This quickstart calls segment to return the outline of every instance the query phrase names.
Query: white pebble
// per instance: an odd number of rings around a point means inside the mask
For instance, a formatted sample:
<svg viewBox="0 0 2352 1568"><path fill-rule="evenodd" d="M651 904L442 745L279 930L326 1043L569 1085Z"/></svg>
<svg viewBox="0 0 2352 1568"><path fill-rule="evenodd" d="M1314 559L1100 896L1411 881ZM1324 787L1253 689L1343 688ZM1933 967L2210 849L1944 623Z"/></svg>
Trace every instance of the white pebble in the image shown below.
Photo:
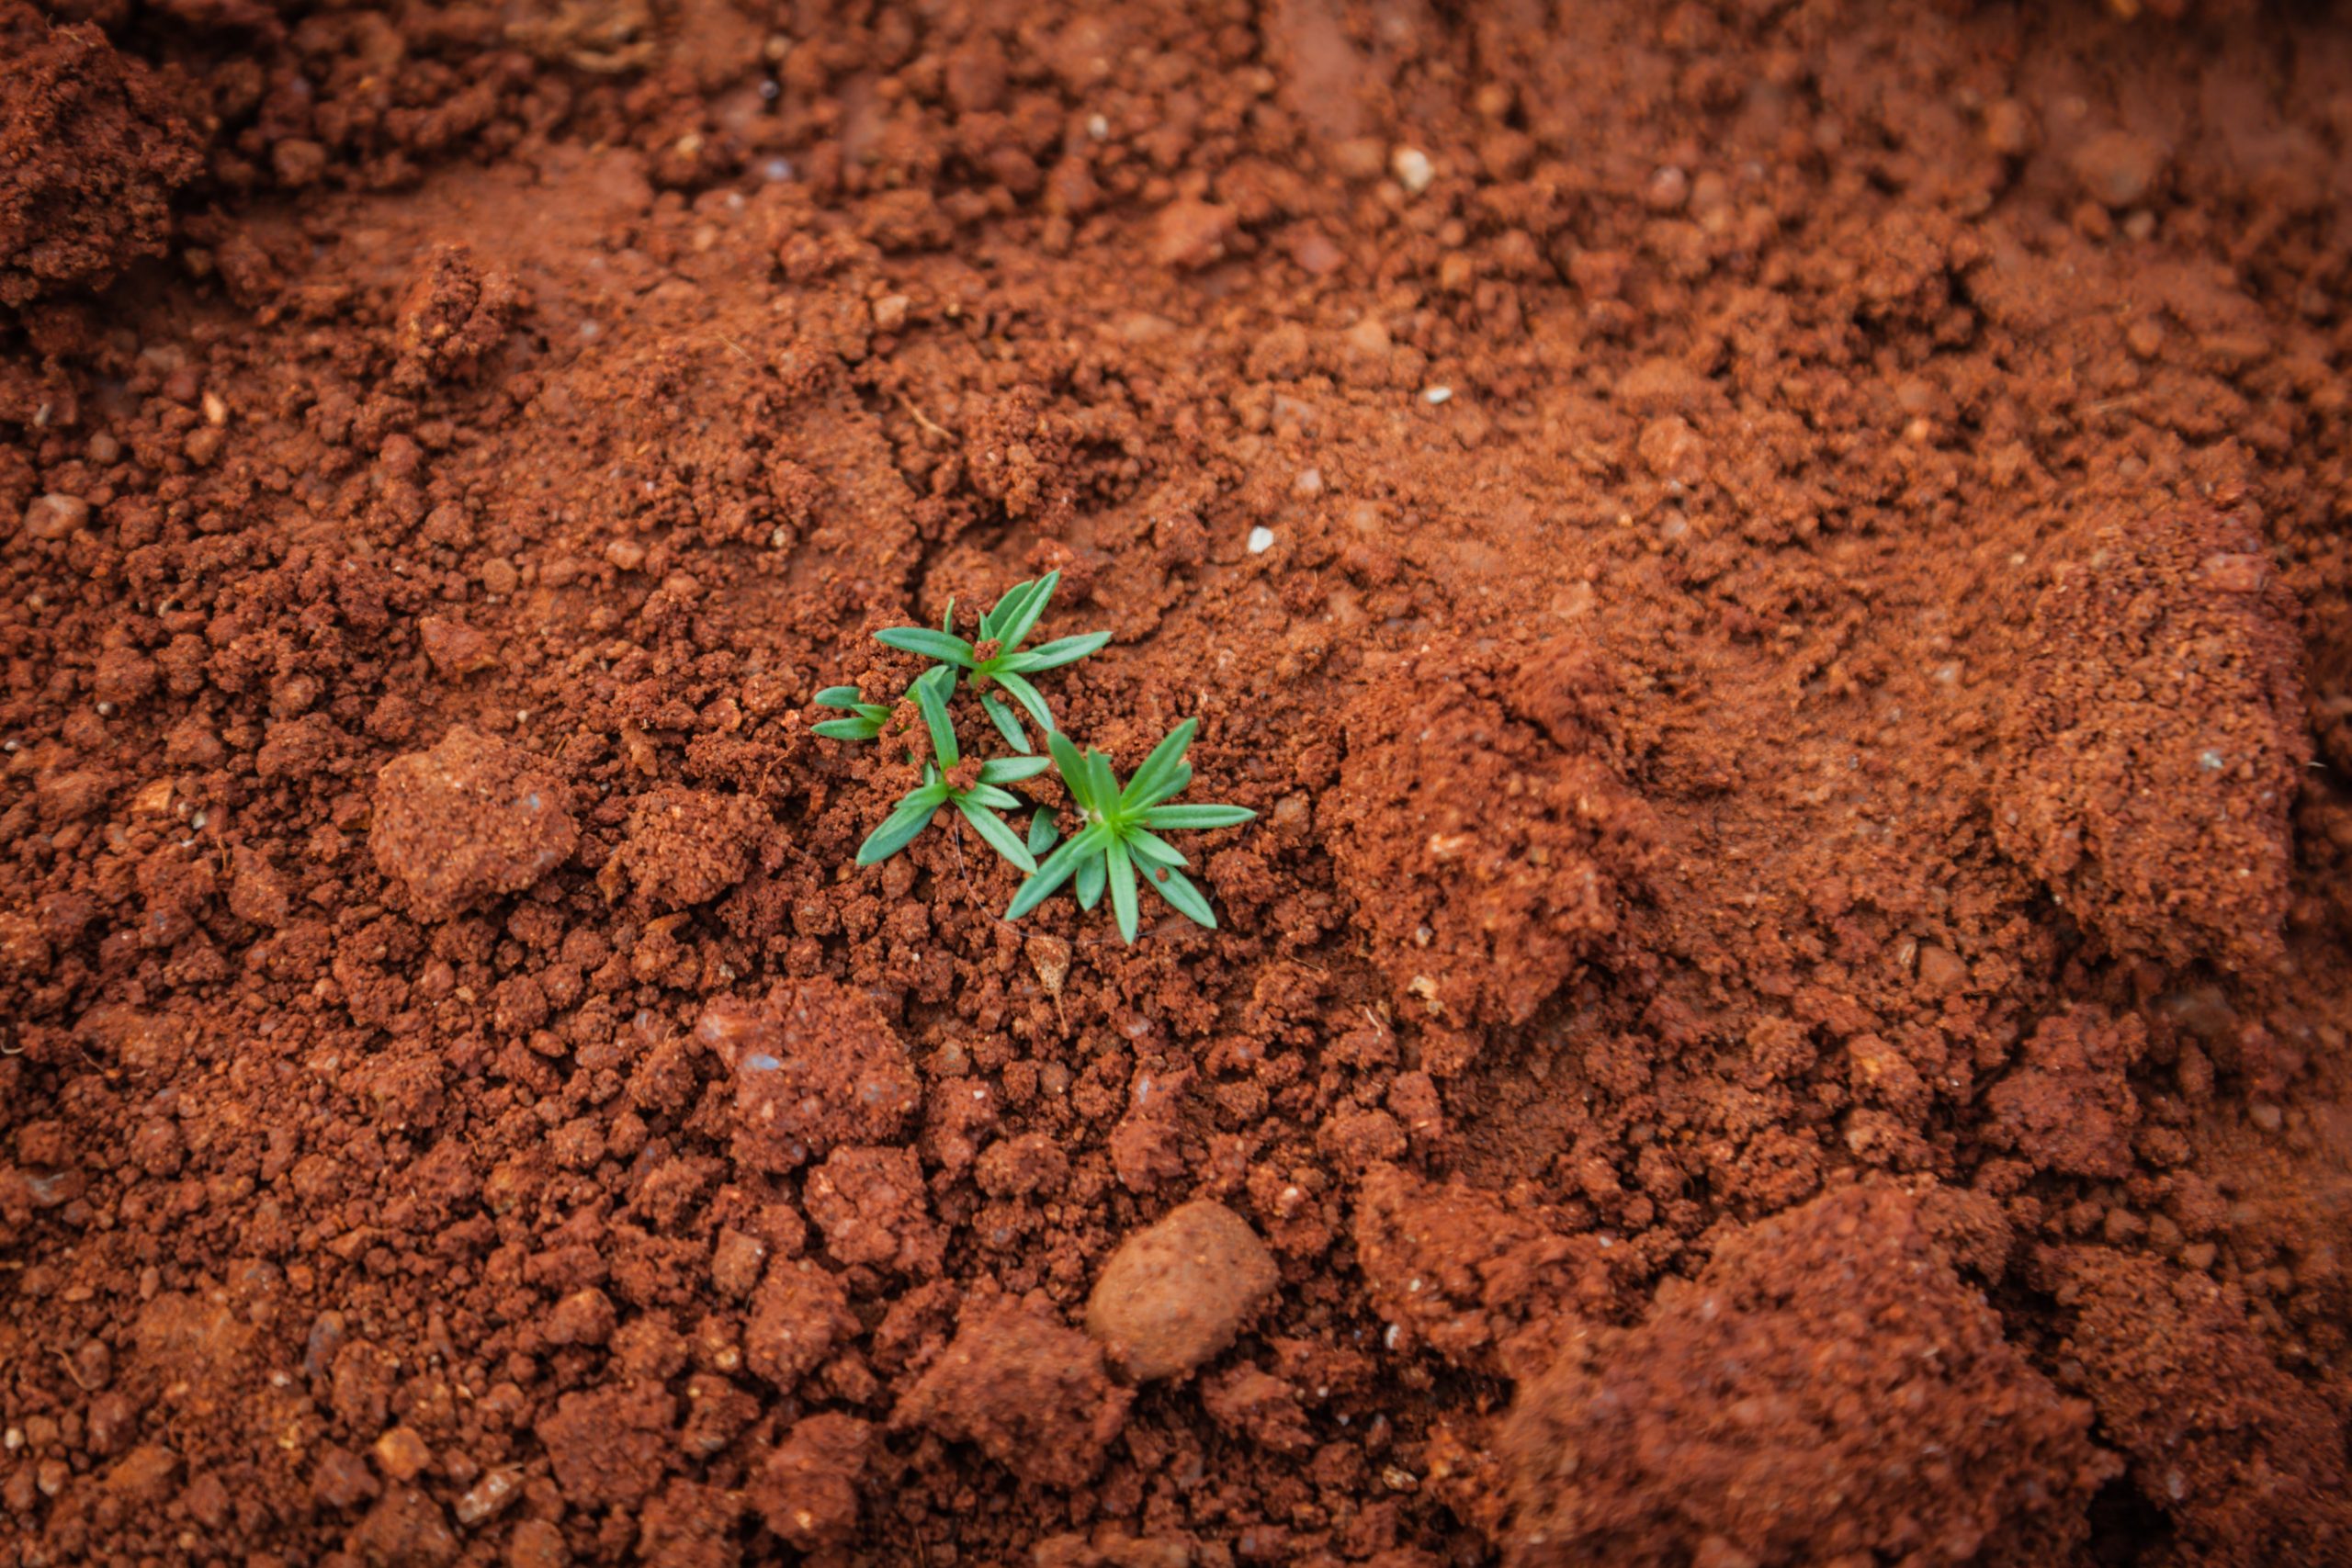
<svg viewBox="0 0 2352 1568"><path fill-rule="evenodd" d="M1099 141L1106 139L1110 129L1106 117L1099 113L1090 116L1086 123L1087 133L1094 140Z"/></svg>
<svg viewBox="0 0 2352 1568"><path fill-rule="evenodd" d="M1248 536L1247 547L1250 554L1256 555L1263 554L1271 548L1275 541L1275 536L1270 528L1261 525L1253 527Z"/></svg>
<svg viewBox="0 0 2352 1568"><path fill-rule="evenodd" d="M1310 498L1319 495L1324 489L1323 479L1319 468L1309 468L1300 471L1295 477L1294 482L1294 492L1301 496Z"/></svg>
<svg viewBox="0 0 2352 1568"><path fill-rule="evenodd" d="M1453 392L1450 386L1437 385L1425 389L1421 395L1424 401L1433 406L1443 404L1452 399Z"/></svg>
<svg viewBox="0 0 2352 1568"><path fill-rule="evenodd" d="M1394 151L1391 161L1392 171L1399 183L1408 193L1417 195L1427 189L1434 178L1434 168L1428 155L1417 147L1400 146Z"/></svg>

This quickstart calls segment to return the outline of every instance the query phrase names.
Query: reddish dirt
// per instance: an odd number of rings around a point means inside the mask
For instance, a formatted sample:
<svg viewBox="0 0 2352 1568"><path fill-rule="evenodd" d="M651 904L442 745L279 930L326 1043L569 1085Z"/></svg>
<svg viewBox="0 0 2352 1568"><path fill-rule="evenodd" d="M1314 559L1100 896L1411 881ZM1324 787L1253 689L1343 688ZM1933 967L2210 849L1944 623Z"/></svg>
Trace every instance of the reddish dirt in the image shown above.
<svg viewBox="0 0 2352 1568"><path fill-rule="evenodd" d="M2352 32L2322 6L1423 4L1417 0L827 6L592 0L314 11L221 0L0 5L0 1565L901 1562L1135 1568L1244 1563L2346 1563L2352 1393ZM913 778L899 748L814 737L825 685L893 703L919 664L868 637L1054 569L1063 583L1037 638L1109 628L1109 648L1046 679L1063 723L1130 770L1174 723L1198 717L1195 795L1260 814L1186 843L1219 931L1152 906L1135 948L1065 897L1006 924L1017 875L951 816L880 868L853 854Z"/></svg>

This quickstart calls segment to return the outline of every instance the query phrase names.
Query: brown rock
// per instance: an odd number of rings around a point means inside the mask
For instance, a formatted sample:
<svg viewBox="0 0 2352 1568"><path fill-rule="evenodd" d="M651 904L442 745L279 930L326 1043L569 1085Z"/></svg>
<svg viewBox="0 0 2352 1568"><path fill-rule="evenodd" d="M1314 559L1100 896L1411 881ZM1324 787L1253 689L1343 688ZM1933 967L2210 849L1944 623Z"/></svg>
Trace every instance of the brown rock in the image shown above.
<svg viewBox="0 0 2352 1568"><path fill-rule="evenodd" d="M1270 1251L1245 1220L1218 1202L1201 1200L1183 1205L1123 1242L1103 1269L1088 1301L1087 1329L1133 1379L1148 1381L1193 1370L1221 1352L1279 1286L1279 1274Z"/></svg>
<svg viewBox="0 0 2352 1568"><path fill-rule="evenodd" d="M346 1539L346 1550L370 1568L439 1568L457 1560L459 1545L439 1506L415 1487L397 1485L390 1488Z"/></svg>
<svg viewBox="0 0 2352 1568"><path fill-rule="evenodd" d="M1181 270L1195 270L1223 259L1235 231L1237 216L1232 207L1185 197L1170 203L1160 210L1155 223L1152 255L1160 265Z"/></svg>
<svg viewBox="0 0 2352 1568"><path fill-rule="evenodd" d="M2120 130L2110 130L2092 137L2076 149L2069 162L2086 194L2110 209L2122 209L2139 205L2145 199L2162 174L2168 157L2162 146L2149 139Z"/></svg>

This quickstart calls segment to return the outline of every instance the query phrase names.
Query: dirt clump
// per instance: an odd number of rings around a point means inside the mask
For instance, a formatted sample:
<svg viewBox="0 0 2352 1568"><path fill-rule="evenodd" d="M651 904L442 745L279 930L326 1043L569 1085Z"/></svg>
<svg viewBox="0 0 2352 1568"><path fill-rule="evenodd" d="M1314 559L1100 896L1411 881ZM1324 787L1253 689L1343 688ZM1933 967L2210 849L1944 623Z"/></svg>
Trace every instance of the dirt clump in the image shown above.
<svg viewBox="0 0 2352 1568"><path fill-rule="evenodd" d="M2044 1020L2024 1047L2019 1064L1984 1097L1994 1133L2042 1167L2088 1177L2122 1178L2132 1168L2132 1138L2139 1118L2139 1101L2130 1084L2130 1073L2145 1050L2145 1030L2137 1019L2112 1020L2088 1009Z"/></svg>
<svg viewBox="0 0 2352 1568"><path fill-rule="evenodd" d="M610 863L620 870L636 890L664 910L674 910L717 899L741 882L754 863L768 818L754 799L664 786L644 793L633 802L623 844Z"/></svg>
<svg viewBox="0 0 2352 1568"><path fill-rule="evenodd" d="M144 65L118 52L96 26L84 22L57 28L35 6L10 0L0 7L0 52L11 64L0 87L0 305L20 307L46 295L105 287L137 259L163 254L172 230L171 198L201 167L196 141L162 84Z"/></svg>
<svg viewBox="0 0 2352 1568"><path fill-rule="evenodd" d="M827 978L779 985L756 1007L724 998L708 1005L695 1026L695 1037L718 1055L733 1082L733 1145L735 1159L749 1169L782 1173L825 1156L840 1144L880 1144L903 1133L917 1108L921 1089L902 1042L871 998Z"/></svg>
<svg viewBox="0 0 2352 1568"><path fill-rule="evenodd" d="M1613 767L1606 674L1588 649L1571 640L1466 664L1459 655L1403 667L1360 695L1346 717L1349 759L1325 811L1342 882L1374 932L1398 1009L1458 1023L1519 1023L1608 951L1651 849L1650 816Z"/></svg>
<svg viewBox="0 0 2352 1568"><path fill-rule="evenodd" d="M2076 917L2117 951L2178 964L2199 959L2263 970L2278 961L2293 853L2289 815L2310 755L2292 611L2254 526L2242 517L2189 513L2105 524L2091 537L2088 555L2062 568L2035 606L2029 680L2004 728L2009 760L1995 796L1996 836L2058 890Z"/></svg>
<svg viewBox="0 0 2352 1568"><path fill-rule="evenodd" d="M750 1490L751 1499L778 1539L803 1551L846 1541L854 1534L859 1515L860 1491L874 1444L874 1430L867 1422L838 1413L826 1413L800 1419L762 1463Z"/></svg>
<svg viewBox="0 0 2352 1568"><path fill-rule="evenodd" d="M456 725L434 747L388 762L378 775L368 843L378 868L404 891L410 906L423 920L448 919L494 897L527 890L571 856L580 839L567 786L537 760L516 746Z"/></svg>
<svg viewBox="0 0 2352 1568"><path fill-rule="evenodd" d="M2341 1417L2316 1393L2280 1369L2249 1327L2242 1296L2154 1260L2063 1248L2036 1261L2032 1271L2071 1316L2067 1346L2107 1439L2122 1451L2140 1496L2173 1522L2181 1561L2220 1564L2340 1561L2352 1547L2352 1495L2341 1436Z"/></svg>
<svg viewBox="0 0 2352 1568"><path fill-rule="evenodd" d="M920 1427L949 1440L967 1442L1028 1482L1068 1489L1093 1479L1124 1421L1132 1393L1110 1382L1101 1348L1088 1336L1061 1323L1049 1310L1017 1298L1001 1296L967 1304L959 1314L956 1335L933 1364L909 1388L891 1416L894 1427Z"/></svg>
<svg viewBox="0 0 2352 1568"><path fill-rule="evenodd" d="M1960 1281L1907 1196L1889 1190L1847 1189L1728 1236L1696 1280L1667 1294L1639 1328L1594 1332L1521 1390L1498 1445L1514 1511L1505 1538L1509 1560L1527 1565L1691 1560L1787 1564L1870 1554L2022 1564L2063 1561L2085 1538L2085 1503L2117 1467L2091 1440L2089 1407L2066 1399L2017 1353L1984 1297Z"/></svg>

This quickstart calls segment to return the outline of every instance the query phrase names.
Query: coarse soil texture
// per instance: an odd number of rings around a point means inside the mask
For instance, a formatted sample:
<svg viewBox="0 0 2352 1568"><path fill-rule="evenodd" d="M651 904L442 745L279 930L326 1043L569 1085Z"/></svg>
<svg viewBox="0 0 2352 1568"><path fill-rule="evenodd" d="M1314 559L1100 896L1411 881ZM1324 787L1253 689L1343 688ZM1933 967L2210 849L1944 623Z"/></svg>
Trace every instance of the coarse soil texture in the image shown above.
<svg viewBox="0 0 2352 1568"><path fill-rule="evenodd" d="M1086 1568L2352 1564L2352 19L2318 5L1440 0L423 0L364 8L230 0L0 2L0 1567L896 1564ZM871 640L1060 572L1038 639L1108 630L1106 649L1039 679L1063 726L1131 771L1172 726L1197 718L1193 798L1253 807L1249 825L1179 835L1217 930L1147 897L1136 944L1066 893L1009 923L1018 874L953 811L878 868L853 855L915 779L902 746L819 738L827 686L893 705L922 663ZM956 707L968 757L1004 750L968 694Z"/></svg>

